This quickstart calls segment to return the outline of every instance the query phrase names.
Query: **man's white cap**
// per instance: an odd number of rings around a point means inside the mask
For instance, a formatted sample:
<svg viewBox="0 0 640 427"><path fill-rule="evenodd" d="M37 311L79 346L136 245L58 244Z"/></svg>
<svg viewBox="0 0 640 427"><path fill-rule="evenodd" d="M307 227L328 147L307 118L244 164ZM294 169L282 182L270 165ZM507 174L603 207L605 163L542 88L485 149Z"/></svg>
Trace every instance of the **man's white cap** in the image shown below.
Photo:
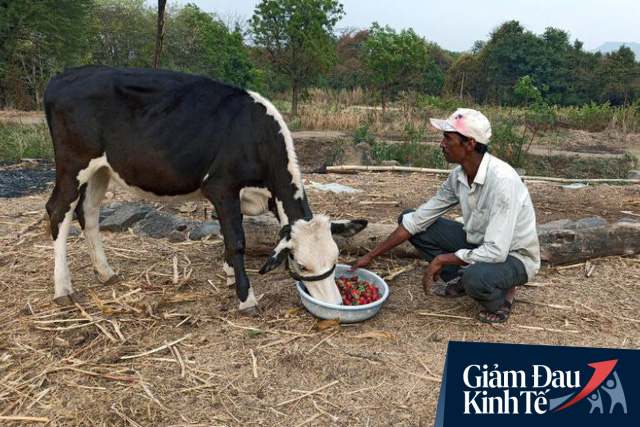
<svg viewBox="0 0 640 427"><path fill-rule="evenodd" d="M430 122L434 127L444 132L457 132L467 137L474 138L477 142L488 145L491 137L491 126L488 118L478 111L473 109L459 108L446 120L430 118Z"/></svg>

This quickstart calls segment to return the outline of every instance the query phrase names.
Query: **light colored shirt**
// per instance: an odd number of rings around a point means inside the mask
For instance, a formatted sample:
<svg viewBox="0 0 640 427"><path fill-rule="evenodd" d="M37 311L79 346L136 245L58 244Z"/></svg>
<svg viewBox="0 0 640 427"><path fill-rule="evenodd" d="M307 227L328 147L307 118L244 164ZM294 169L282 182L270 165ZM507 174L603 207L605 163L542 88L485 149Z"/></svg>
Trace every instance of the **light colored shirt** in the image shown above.
<svg viewBox="0 0 640 427"><path fill-rule="evenodd" d="M412 236L425 230L437 219L460 203L467 241L478 246L474 249L461 249L455 252L456 256L468 264L483 262L488 263L503 263L509 254L523 262L530 280L540 269L540 250L537 233L535 213L528 190L514 169L503 161L485 152L473 183L469 187L467 175L460 165L455 168L433 197L414 212L403 216L403 225Z"/></svg>

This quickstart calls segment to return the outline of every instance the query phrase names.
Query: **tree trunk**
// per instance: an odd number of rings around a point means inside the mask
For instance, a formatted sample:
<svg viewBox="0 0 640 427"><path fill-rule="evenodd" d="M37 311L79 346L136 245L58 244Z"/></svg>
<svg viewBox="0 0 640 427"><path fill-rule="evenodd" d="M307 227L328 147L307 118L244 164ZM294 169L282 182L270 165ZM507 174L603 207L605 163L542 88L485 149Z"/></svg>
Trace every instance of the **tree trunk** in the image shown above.
<svg viewBox="0 0 640 427"><path fill-rule="evenodd" d="M160 59L163 45L164 33L165 16L166 4L167 0L158 0L158 9L157 30L156 43L155 47L154 68L158 68L160 64Z"/></svg>
<svg viewBox="0 0 640 427"><path fill-rule="evenodd" d="M298 110L299 88L300 84L298 80L294 79L293 81L292 92L292 110L291 112L293 116L297 116L298 114Z"/></svg>

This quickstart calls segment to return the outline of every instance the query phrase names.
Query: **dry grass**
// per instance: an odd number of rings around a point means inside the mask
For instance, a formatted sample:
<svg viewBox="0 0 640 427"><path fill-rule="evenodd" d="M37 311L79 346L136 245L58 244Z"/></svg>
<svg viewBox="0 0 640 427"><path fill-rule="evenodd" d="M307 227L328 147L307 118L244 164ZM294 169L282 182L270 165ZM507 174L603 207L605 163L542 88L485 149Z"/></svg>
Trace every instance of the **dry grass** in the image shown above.
<svg viewBox="0 0 640 427"><path fill-rule="evenodd" d="M265 257L247 256L247 269L265 312L257 319L238 316L235 292L226 287L222 268L222 246L218 240L175 244L125 233L103 233L107 255L113 266L128 279L114 286L97 286L83 238L70 238L68 253L75 288L83 296L80 305L62 310L52 303L53 244L41 231L39 221L47 194L3 201L0 211L0 308L0 418L4 425L22 425L26 422L63 426L84 425L327 425L433 425L447 345L449 340L621 348L640 347L640 258L612 258L593 260L594 269L588 279L583 265L562 269L546 269L517 294L520 301L507 325L490 327L473 320L479 308L471 299L443 300L422 294L420 279L424 267L409 259L385 259L373 266L378 273L398 272L390 282L391 296L378 316L364 324L317 327L316 320L301 308L290 279L282 272L265 276L255 274ZM360 194L347 205L342 198L308 190L315 211L340 212L348 218L380 208L359 202L381 200L376 194ZM377 186L377 182L407 182L384 173L377 177L316 175L311 178L316 181ZM384 189L389 198L412 190L404 187ZM202 216L203 203L193 215ZM115 190L117 200L124 198L121 191Z"/></svg>

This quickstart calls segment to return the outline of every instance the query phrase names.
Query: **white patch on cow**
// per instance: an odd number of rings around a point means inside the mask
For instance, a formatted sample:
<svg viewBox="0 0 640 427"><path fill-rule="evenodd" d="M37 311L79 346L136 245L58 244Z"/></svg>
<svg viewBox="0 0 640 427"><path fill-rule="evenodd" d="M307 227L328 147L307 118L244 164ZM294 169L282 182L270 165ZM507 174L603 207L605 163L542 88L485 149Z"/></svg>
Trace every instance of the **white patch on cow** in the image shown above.
<svg viewBox="0 0 640 427"><path fill-rule="evenodd" d="M93 267L100 281L104 283L113 277L115 273L110 267L106 258L100 238L99 231L99 218L100 204L108 187L109 179L109 173L107 169L103 168L96 171L92 177L88 180L83 203L83 209L85 221L84 233L86 241L90 249Z"/></svg>
<svg viewBox="0 0 640 427"><path fill-rule="evenodd" d="M329 218L323 215L315 215L310 221L300 220L295 221L291 230L291 252L294 258L291 268L301 276L317 276L325 273L331 269L337 261L339 253L338 247L332 237ZM340 305L342 301L339 291L334 281L334 273L321 281L304 282L312 297L325 302Z"/></svg>
<svg viewBox="0 0 640 427"><path fill-rule="evenodd" d="M73 294L73 289L71 283L71 279L66 256L66 245L74 210L77 206L78 200L70 204L70 209L65 215L63 220L59 225L58 235L54 243L54 256L55 260L54 269L54 280L55 298Z"/></svg>
<svg viewBox="0 0 640 427"><path fill-rule="evenodd" d="M241 301L239 305L239 309L240 311L253 307L255 307L259 304L252 288L249 288L248 296L246 301L242 302Z"/></svg>
<svg viewBox="0 0 640 427"><path fill-rule="evenodd" d="M76 178L79 182L81 186L82 185L88 182L91 177L100 169L105 167L111 170L111 168L107 160L106 154L103 154L101 157L92 159L89 163L87 167L79 172Z"/></svg>
<svg viewBox="0 0 640 427"><path fill-rule="evenodd" d="M297 188L293 198L302 199L303 195L303 188L301 176L297 158L295 151L291 134L283 118L273 104L257 93L252 91L247 91L250 96L258 103L260 103L266 107L267 114L273 116L280 126L280 132L284 137L288 158L288 169L292 177L292 184Z"/></svg>
<svg viewBox="0 0 640 427"><path fill-rule="evenodd" d="M269 207L268 202L272 195L266 188L252 187L246 187L240 190L241 211L243 215L256 216L268 211Z"/></svg>
<svg viewBox="0 0 640 427"><path fill-rule="evenodd" d="M288 224L288 216L286 215L284 207L282 201L281 201L276 198L276 205L279 218L281 227L287 224Z"/></svg>
<svg viewBox="0 0 640 427"><path fill-rule="evenodd" d="M223 269L226 275L227 275L226 284L228 286L233 286L235 283L235 272L233 267L232 267L225 261L223 264Z"/></svg>

